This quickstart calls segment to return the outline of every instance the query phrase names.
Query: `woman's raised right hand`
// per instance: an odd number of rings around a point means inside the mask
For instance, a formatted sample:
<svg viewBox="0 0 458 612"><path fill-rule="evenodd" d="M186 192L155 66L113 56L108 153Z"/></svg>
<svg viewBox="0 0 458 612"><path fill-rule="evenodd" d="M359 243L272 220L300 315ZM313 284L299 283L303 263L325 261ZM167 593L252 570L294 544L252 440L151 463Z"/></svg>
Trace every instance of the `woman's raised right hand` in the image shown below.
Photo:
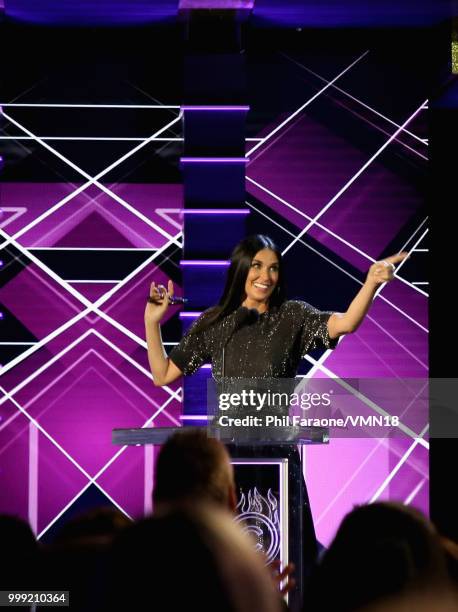
<svg viewBox="0 0 458 612"><path fill-rule="evenodd" d="M154 282L151 283L149 296L155 302L147 302L145 310L145 323L159 323L163 318L169 306L169 298L173 297L174 291L173 282L169 279L167 291L163 285L156 286Z"/></svg>

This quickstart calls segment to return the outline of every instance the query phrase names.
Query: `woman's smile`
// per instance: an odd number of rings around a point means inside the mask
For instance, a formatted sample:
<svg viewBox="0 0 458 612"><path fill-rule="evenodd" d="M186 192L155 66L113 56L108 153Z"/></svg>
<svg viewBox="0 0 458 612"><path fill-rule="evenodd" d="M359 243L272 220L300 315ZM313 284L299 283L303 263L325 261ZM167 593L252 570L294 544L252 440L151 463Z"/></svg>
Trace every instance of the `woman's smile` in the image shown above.
<svg viewBox="0 0 458 612"><path fill-rule="evenodd" d="M279 263L278 258L274 251L266 248L256 253L252 261L246 280L245 287L246 298L242 304L249 308L256 308L261 312L267 310L268 306L268 301L278 283L279 277Z"/></svg>

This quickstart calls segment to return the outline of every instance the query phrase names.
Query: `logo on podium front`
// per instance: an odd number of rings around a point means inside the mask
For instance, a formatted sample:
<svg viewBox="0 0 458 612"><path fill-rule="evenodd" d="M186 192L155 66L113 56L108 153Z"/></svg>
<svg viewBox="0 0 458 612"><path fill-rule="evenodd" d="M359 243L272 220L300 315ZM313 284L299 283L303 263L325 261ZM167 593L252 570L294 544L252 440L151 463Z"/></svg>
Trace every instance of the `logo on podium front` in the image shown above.
<svg viewBox="0 0 458 612"><path fill-rule="evenodd" d="M275 560L280 551L280 525L278 509L278 502L270 487L265 496L259 493L258 489L256 487L249 489L247 495L240 489L240 500L236 509L238 514L234 520L240 524L244 532L249 533L254 540L256 549L261 551L265 554L268 564Z"/></svg>

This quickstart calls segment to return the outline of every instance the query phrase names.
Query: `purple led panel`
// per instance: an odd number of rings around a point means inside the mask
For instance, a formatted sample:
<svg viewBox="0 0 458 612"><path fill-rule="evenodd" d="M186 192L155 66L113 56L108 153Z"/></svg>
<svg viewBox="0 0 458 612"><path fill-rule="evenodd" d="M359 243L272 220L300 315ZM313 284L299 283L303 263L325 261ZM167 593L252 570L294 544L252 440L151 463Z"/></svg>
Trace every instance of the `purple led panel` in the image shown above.
<svg viewBox="0 0 458 612"><path fill-rule="evenodd" d="M229 261L219 260L181 260L180 265L185 267L188 266L196 266L200 267L215 266L227 267L231 264Z"/></svg>

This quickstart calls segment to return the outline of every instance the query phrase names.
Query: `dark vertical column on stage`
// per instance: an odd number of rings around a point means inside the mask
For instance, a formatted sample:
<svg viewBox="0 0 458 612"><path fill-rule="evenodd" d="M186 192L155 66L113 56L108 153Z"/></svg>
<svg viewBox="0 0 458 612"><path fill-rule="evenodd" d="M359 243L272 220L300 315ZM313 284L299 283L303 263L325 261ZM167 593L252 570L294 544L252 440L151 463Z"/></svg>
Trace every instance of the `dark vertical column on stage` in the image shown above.
<svg viewBox="0 0 458 612"><path fill-rule="evenodd" d="M183 115L184 119L184 154L181 162L184 190L184 243L182 269L184 293L189 300L185 311L181 314L184 332L201 311L217 303L221 294L228 264L227 260L233 246L245 233L245 219L249 211L244 207L245 193L245 125L248 108L246 100L245 62L241 39L241 26L250 11L230 10L180 10L185 30L184 87ZM206 380L210 375L210 369L204 366L197 374L184 380L183 416L185 424L192 424L196 416L206 414Z"/></svg>
<svg viewBox="0 0 458 612"><path fill-rule="evenodd" d="M457 237L458 218L457 209L457 161L456 148L458 140L458 75L458 50L452 48L451 41L458 41L458 16L453 23L447 22L437 29L429 47L434 50L432 61L432 93L430 107L430 148L431 152L430 175L431 179L429 196L431 216L431 231L434 248L431 270L430 325L430 378L435 379L458 379L458 362L455 355L455 308L456 300L452 289L454 282L445 271L456 258L455 246ZM441 534L458 541L458 503L453 491L456 487L456 467L458 460L458 444L455 433L458 429L455 397L453 411L441 412L441 406L430 405L431 438L430 443L430 516ZM434 432L443 432L448 419L449 437L440 437ZM458 5L455 1L455 15L458 15ZM434 388L434 383L430 383L430 390Z"/></svg>

